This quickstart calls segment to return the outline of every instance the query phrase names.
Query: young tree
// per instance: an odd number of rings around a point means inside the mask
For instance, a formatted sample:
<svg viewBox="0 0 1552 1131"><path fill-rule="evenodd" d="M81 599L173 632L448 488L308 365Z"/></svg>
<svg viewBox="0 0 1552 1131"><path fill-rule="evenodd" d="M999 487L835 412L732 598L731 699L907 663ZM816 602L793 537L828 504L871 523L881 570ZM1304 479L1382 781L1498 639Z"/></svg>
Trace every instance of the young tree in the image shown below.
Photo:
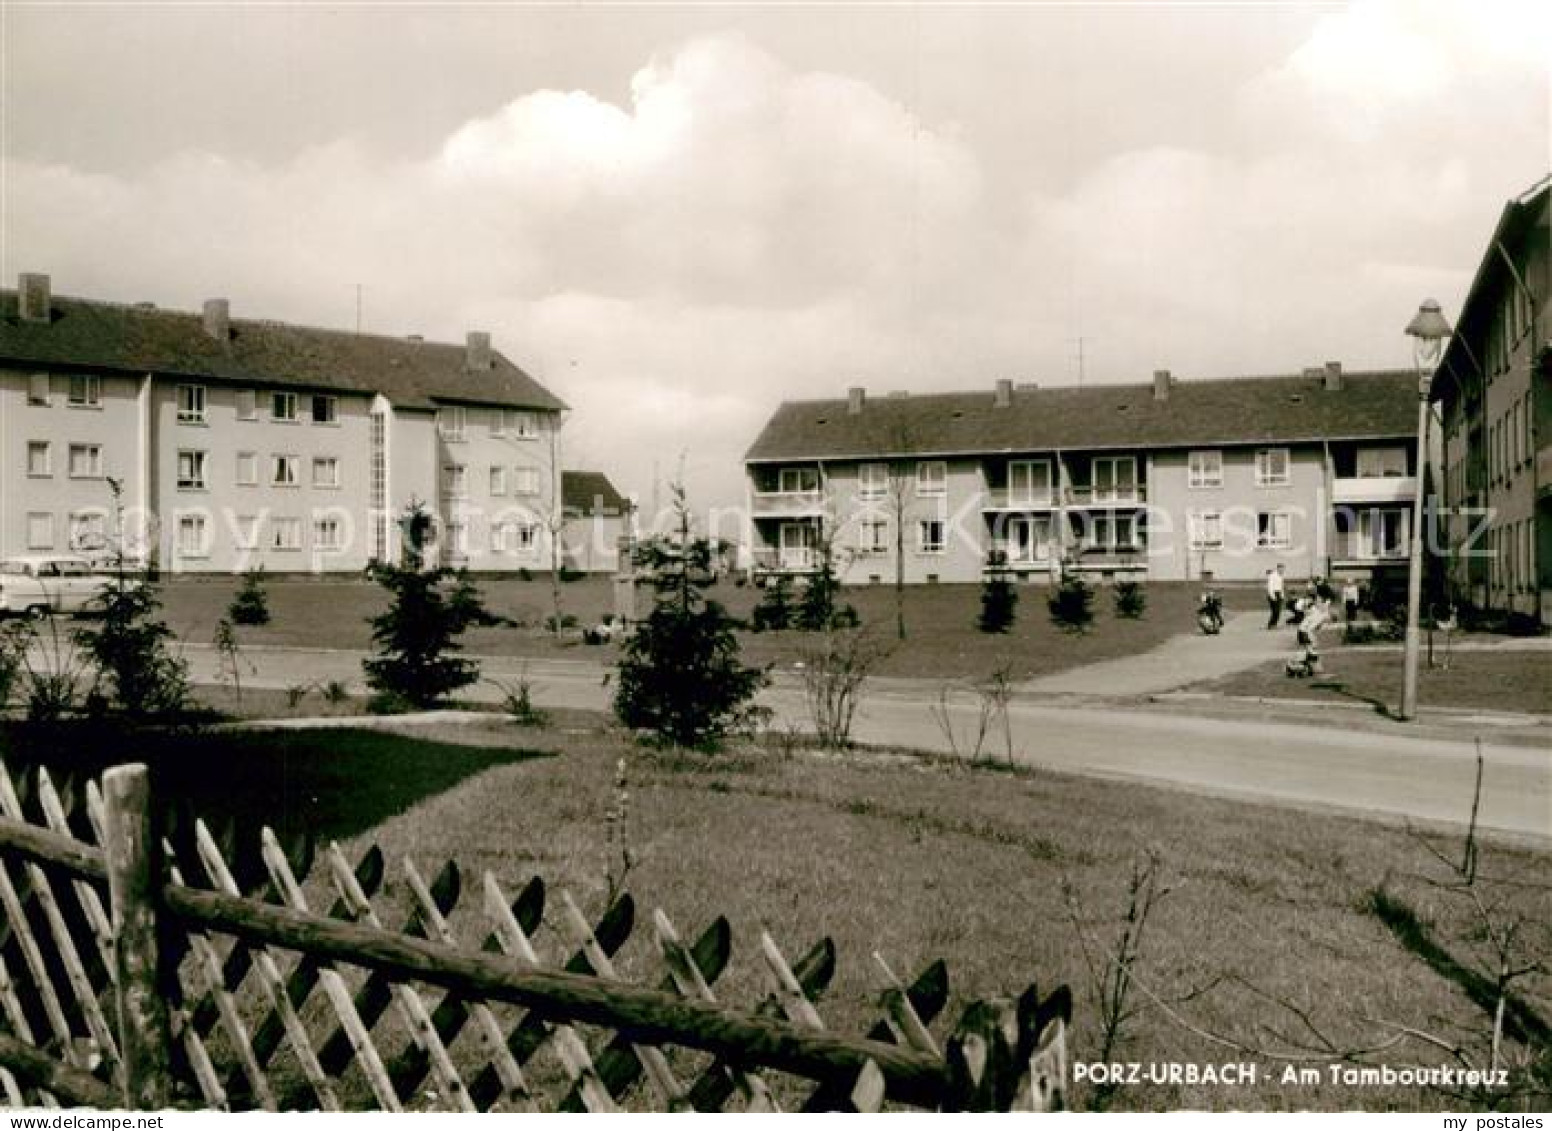
<svg viewBox="0 0 1552 1131"><path fill-rule="evenodd" d="M751 627L757 632L786 630L792 626L794 607L791 576L779 573L772 576L763 589L760 599L752 613Z"/></svg>
<svg viewBox="0 0 1552 1131"><path fill-rule="evenodd" d="M713 560L716 549L708 539L694 537L682 485L672 487L677 528L672 535L644 540L636 549L636 565L654 590L653 609L624 643L618 668L614 712L625 726L648 734L660 744L714 751L730 733L753 727L766 713L753 702L757 693L768 681L765 672L741 664L734 619L719 603L705 595L714 581Z"/></svg>
<svg viewBox="0 0 1552 1131"><path fill-rule="evenodd" d="M269 623L271 616L267 601L267 594L263 586L263 571L261 567L244 572L240 586L229 606L227 616L233 625L257 626Z"/></svg>
<svg viewBox="0 0 1552 1131"><path fill-rule="evenodd" d="M386 698L399 700L417 708L430 707L444 700L447 695L478 680L480 671L476 662L455 655L461 648L457 638L472 625L500 623L486 608L467 571L448 567L424 568L423 549L431 520L422 507L414 503L404 519L405 549L403 565L377 564L372 575L391 595L389 609L370 619L377 657L362 661L369 686Z"/></svg>
<svg viewBox="0 0 1552 1131"><path fill-rule="evenodd" d="M981 595L981 609L977 622L978 629L984 633L1007 633L1011 628L1015 620L1018 595L1016 588L1005 571L998 569L988 574L983 583Z"/></svg>
<svg viewBox="0 0 1552 1131"><path fill-rule="evenodd" d="M122 482L108 479L119 535L115 540L113 574L100 596L100 615L92 626L77 631L75 641L95 671L95 683L88 697L99 709L114 708L132 717L147 718L176 714L186 708L189 692L186 663L169 650L174 632L156 615L160 605L146 568L131 568L123 549Z"/></svg>
<svg viewBox="0 0 1552 1131"><path fill-rule="evenodd" d="M1048 598L1048 608L1053 622L1066 631L1081 634L1087 631L1093 619L1093 589L1077 571L1064 567L1062 574Z"/></svg>
<svg viewBox="0 0 1552 1131"><path fill-rule="evenodd" d="M856 627L858 620L855 608L848 604L837 604L840 585L836 563L835 541L840 527L827 518L816 533L816 569L808 577L794 616L795 626L803 631L816 632L828 631L834 628Z"/></svg>

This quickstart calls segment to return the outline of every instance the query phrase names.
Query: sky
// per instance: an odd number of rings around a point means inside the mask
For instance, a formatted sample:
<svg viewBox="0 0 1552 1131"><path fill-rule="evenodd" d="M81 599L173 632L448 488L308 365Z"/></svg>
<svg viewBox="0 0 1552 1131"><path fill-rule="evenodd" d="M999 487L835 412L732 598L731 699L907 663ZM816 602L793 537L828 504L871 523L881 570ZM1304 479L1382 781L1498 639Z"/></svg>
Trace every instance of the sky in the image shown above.
<svg viewBox="0 0 1552 1131"><path fill-rule="evenodd" d="M1146 381L1160 367L1182 379L1295 371L1333 359L1352 369L1410 364L1403 326L1426 296L1457 312L1501 207L1552 167L1552 4L1511 0L1357 0L1350 4L655 5L647 4L28 4L0 0L0 278L46 271L57 293L196 310L207 297L228 297L234 315L352 328L388 334L458 340L475 328L572 406L564 431L567 466L597 468L648 504L681 475L698 508L742 500L741 457L779 401L870 392L991 388L999 377L1050 384Z"/></svg>

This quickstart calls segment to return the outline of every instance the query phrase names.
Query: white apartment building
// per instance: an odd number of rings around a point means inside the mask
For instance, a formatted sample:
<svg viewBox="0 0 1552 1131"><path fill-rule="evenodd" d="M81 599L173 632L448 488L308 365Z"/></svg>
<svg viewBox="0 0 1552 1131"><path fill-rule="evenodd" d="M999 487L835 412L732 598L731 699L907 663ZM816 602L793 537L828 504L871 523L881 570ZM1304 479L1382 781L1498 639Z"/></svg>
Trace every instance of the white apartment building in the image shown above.
<svg viewBox="0 0 1552 1131"><path fill-rule="evenodd" d="M278 573L362 571L371 560L397 560L401 550L400 521L410 506L422 505L434 516L434 558L482 572L547 566L561 513L560 433L566 405L473 331L461 345L232 318L226 299L210 299L199 314L54 296L47 275L23 274L17 291L0 291L0 556L39 551L101 553L116 545L170 573L229 572L255 567ZM121 486L116 509L109 480Z"/></svg>

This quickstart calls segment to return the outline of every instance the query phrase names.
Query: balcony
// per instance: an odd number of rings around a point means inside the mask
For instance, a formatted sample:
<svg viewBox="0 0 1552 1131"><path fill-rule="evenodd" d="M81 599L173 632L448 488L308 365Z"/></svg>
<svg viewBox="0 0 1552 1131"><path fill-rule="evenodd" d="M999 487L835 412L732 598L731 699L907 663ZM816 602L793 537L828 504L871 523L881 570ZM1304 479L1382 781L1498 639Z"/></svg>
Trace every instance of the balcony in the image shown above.
<svg viewBox="0 0 1552 1131"><path fill-rule="evenodd" d="M823 491L818 490L805 491L756 491L751 494L751 513L754 518L772 518L817 516L822 514L824 509Z"/></svg>
<svg viewBox="0 0 1552 1131"><path fill-rule="evenodd" d="M1552 445L1542 447L1538 450L1535 461L1536 473L1536 482L1538 486L1538 493L1543 495L1552 490Z"/></svg>
<svg viewBox="0 0 1552 1131"><path fill-rule="evenodd" d="M1140 485L1121 485L1098 487L1091 485L1073 485L1067 489L1067 506L1086 508L1123 508L1140 506L1146 501L1146 489Z"/></svg>
<svg viewBox="0 0 1552 1131"><path fill-rule="evenodd" d="M1416 476L1368 476L1364 477L1338 477L1333 480L1332 500L1333 504L1403 504L1413 501L1417 487Z"/></svg>
<svg viewBox="0 0 1552 1131"><path fill-rule="evenodd" d="M779 548L775 547L753 547L751 551L751 566L755 574L771 574L775 573L796 574L811 572L817 568L818 561L817 552L814 548L806 547Z"/></svg>
<svg viewBox="0 0 1552 1131"><path fill-rule="evenodd" d="M1406 562L1408 558L1408 547L1405 542L1392 542L1388 544L1377 542L1374 537L1356 534L1336 535L1330 546L1333 562L1344 564L1373 564Z"/></svg>
<svg viewBox="0 0 1552 1131"><path fill-rule="evenodd" d="M1005 511L1020 512L1055 508L1057 504L1056 492L1052 489L1038 490L1014 490L1007 488L988 488L985 493L981 508L984 511Z"/></svg>

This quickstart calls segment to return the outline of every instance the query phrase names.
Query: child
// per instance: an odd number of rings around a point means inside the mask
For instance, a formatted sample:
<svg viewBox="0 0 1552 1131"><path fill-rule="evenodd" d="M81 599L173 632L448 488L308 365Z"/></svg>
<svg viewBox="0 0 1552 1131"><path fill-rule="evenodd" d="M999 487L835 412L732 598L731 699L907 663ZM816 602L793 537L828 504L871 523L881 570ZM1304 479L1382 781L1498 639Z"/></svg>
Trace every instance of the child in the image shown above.
<svg viewBox="0 0 1552 1131"><path fill-rule="evenodd" d="M1309 601L1297 628L1297 641L1302 651L1286 664L1286 673L1291 676L1312 676L1320 673L1320 659L1316 644L1316 635L1322 626L1329 621L1332 595L1330 589L1322 583L1318 586L1314 598Z"/></svg>
<svg viewBox="0 0 1552 1131"><path fill-rule="evenodd" d="M1346 623L1350 624L1355 623L1360 603L1360 593L1358 585L1355 579L1349 577L1344 583L1341 594L1343 603Z"/></svg>

